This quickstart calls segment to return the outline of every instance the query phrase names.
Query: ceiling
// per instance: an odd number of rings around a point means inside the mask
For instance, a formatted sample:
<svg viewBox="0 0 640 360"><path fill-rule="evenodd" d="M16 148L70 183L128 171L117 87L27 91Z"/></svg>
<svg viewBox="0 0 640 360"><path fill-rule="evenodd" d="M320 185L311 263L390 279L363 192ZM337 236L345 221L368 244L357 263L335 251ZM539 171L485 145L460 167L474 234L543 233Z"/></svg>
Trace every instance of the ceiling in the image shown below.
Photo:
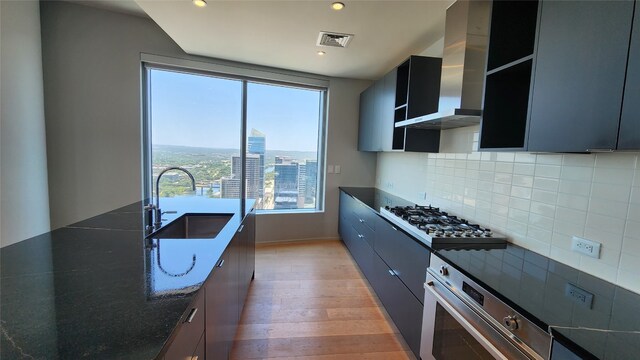
<svg viewBox="0 0 640 360"><path fill-rule="evenodd" d="M368 79L377 79L412 54L418 54L443 36L445 11L454 0L397 0L391 1L369 0L345 1L346 7L340 11L331 10L331 1L315 0L234 0L207 0L208 6L199 9L189 0L136 0L137 7L153 19L186 53L337 77ZM347 48L319 47L316 43L320 31L338 32L355 35ZM98 0L103 4L111 3L121 8L132 1L114 0ZM327 52L322 57L316 53L320 50Z"/></svg>

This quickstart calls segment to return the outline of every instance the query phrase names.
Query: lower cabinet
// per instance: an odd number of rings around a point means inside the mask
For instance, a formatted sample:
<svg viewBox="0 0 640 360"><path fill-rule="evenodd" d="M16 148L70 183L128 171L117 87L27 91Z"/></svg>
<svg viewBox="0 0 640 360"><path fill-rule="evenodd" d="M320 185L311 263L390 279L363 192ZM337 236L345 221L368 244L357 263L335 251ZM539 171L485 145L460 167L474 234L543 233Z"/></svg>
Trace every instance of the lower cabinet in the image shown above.
<svg viewBox="0 0 640 360"><path fill-rule="evenodd" d="M204 294L201 290L196 296L188 310L182 317L175 333L176 334L171 343L164 356L164 360L192 360L198 351L199 342L203 336L205 328L205 298ZM204 359L203 355L200 359Z"/></svg>
<svg viewBox="0 0 640 360"><path fill-rule="evenodd" d="M374 255L372 260L374 275L368 279L384 306L387 312L393 320L411 350L419 360L422 321L423 305L404 284L391 268L377 255L373 254Z"/></svg>
<svg viewBox="0 0 640 360"><path fill-rule="evenodd" d="M413 353L419 358L424 292L422 287L426 277L426 270L429 264L429 250L401 231L395 229L392 225L345 192L340 192L339 231L346 246L362 272L366 277Z"/></svg>
<svg viewBox="0 0 640 360"><path fill-rule="evenodd" d="M202 287L192 301L192 305L182 318L173 338L166 346L160 359L167 360L228 360L231 348L244 304L255 269L255 210L245 216L244 220Z"/></svg>

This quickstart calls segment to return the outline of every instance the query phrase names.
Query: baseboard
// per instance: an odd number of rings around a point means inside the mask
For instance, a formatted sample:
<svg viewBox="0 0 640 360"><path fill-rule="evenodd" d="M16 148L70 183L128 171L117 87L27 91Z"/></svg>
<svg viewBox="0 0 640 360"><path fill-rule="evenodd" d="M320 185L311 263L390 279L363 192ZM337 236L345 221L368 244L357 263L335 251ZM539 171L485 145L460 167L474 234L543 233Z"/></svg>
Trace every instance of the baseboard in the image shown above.
<svg viewBox="0 0 640 360"><path fill-rule="evenodd" d="M317 243L330 242L341 241L340 237L329 237L323 238L316 237L312 238L294 239L278 240L270 241L256 242L256 247L275 245L279 245L291 243L293 244L302 242L309 243Z"/></svg>

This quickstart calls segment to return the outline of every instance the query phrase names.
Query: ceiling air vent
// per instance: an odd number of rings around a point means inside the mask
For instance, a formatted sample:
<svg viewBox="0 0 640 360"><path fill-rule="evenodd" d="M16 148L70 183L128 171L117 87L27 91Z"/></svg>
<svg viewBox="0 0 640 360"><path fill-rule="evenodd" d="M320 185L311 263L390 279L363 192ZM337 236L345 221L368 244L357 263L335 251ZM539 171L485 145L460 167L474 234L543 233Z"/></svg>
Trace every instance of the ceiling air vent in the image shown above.
<svg viewBox="0 0 640 360"><path fill-rule="evenodd" d="M322 31L319 35L317 43L318 46L326 46L333 47L346 48L350 42L354 35L350 34L335 33Z"/></svg>

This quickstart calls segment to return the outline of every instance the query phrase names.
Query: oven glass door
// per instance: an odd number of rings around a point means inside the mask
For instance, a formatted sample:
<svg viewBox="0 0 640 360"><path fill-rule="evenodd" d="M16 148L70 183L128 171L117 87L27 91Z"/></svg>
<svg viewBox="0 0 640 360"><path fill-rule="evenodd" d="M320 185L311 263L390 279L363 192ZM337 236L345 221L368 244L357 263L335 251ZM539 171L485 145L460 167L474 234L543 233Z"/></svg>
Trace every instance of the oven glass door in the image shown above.
<svg viewBox="0 0 640 360"><path fill-rule="evenodd" d="M531 359L522 352L517 346L507 339L478 313L471 308L429 273L425 287L425 292L422 336L420 353L422 360L448 360L452 359L479 360L488 360L499 359L508 360Z"/></svg>
<svg viewBox="0 0 640 360"><path fill-rule="evenodd" d="M438 303L436 303L432 354L435 359L440 360L457 360L461 359L478 360L493 360L496 358L490 353L442 306Z"/></svg>

